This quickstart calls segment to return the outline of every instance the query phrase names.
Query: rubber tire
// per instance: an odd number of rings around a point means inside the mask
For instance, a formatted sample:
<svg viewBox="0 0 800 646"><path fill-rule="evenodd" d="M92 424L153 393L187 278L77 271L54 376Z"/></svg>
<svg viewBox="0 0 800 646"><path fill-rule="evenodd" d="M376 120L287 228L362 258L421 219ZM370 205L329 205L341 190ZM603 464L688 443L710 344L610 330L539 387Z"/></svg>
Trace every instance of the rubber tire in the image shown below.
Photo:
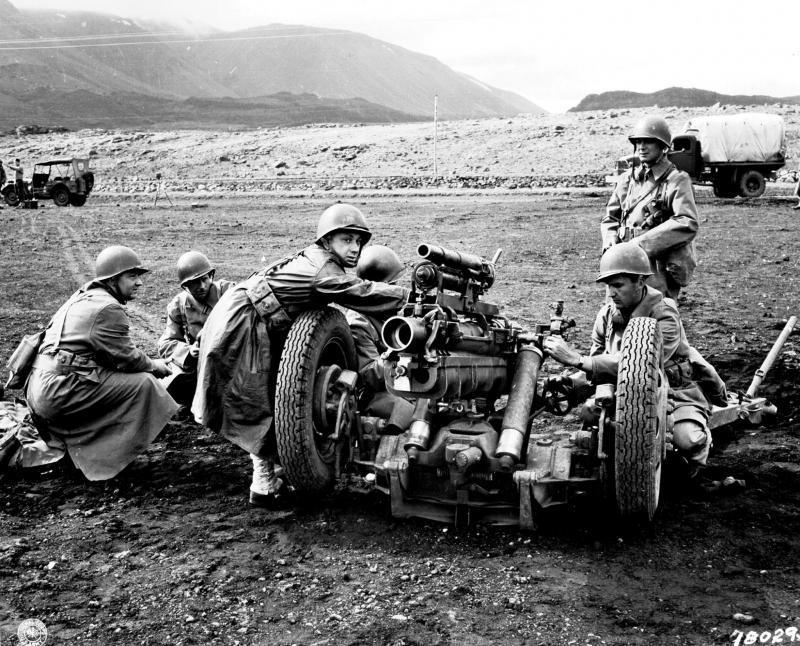
<svg viewBox="0 0 800 646"><path fill-rule="evenodd" d="M70 195L69 191L66 187L62 186L56 186L51 192L51 197L56 205L60 207L67 207L70 203Z"/></svg>
<svg viewBox="0 0 800 646"><path fill-rule="evenodd" d="M85 205L87 199L86 195L72 194L69 199L69 203L73 206L78 207Z"/></svg>
<svg viewBox="0 0 800 646"><path fill-rule="evenodd" d="M662 336L656 320L651 318L638 317L631 319L624 332L618 373L614 446L614 469L616 508L620 518L652 520L658 506L661 480L661 470L665 449L666 434L668 385L663 368Z"/></svg>
<svg viewBox="0 0 800 646"><path fill-rule="evenodd" d="M281 356L277 377L275 400L275 429L279 460L290 483L298 494L318 494L328 490L334 485L336 450L335 443L323 438L315 429L313 420L315 381L320 367L335 364L344 369L357 370L357 358L354 341L344 315L337 309L327 307L320 310L307 311L300 315L291 326Z"/></svg>
<svg viewBox="0 0 800 646"><path fill-rule="evenodd" d="M742 173L738 183L738 192L740 196L747 198L752 198L759 197L764 194L766 187L766 180L763 174L757 170L753 169L749 169Z"/></svg>
<svg viewBox="0 0 800 646"><path fill-rule="evenodd" d="M17 194L15 188L11 185L9 185L4 188L2 193L4 201L8 206L15 207L19 204L20 201Z"/></svg>

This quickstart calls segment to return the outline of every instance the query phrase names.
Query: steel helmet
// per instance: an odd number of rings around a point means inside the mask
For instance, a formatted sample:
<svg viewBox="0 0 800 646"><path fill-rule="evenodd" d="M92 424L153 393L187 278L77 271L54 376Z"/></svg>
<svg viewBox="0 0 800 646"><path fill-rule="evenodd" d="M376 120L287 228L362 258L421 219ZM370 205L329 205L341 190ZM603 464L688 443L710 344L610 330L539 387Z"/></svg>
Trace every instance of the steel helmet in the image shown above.
<svg viewBox="0 0 800 646"><path fill-rule="evenodd" d="M365 218L359 209L349 204L338 203L329 207L325 210L320 218L318 225L316 238L318 242L326 235L340 230L344 230L356 232L361 234L363 243L366 244L372 235L370 231Z"/></svg>
<svg viewBox="0 0 800 646"><path fill-rule="evenodd" d="M403 265L396 253L389 247L382 245L370 245L362 250L356 269L357 276L365 280L384 282L390 282L398 278L404 269Z"/></svg>
<svg viewBox="0 0 800 646"><path fill-rule="evenodd" d="M663 117L652 115L648 115L640 119L635 125L628 137L629 141L635 145L637 140L646 139L654 139L660 141L668 148L671 144L672 137L665 119Z"/></svg>
<svg viewBox="0 0 800 646"><path fill-rule="evenodd" d="M611 246L601 258L596 282L601 282L613 276L623 274L649 276L653 274L647 253L635 242L625 242Z"/></svg>
<svg viewBox="0 0 800 646"><path fill-rule="evenodd" d="M193 250L183 254L178 260L176 265L179 283L182 287L188 282L206 275L215 270L206 255L198 251Z"/></svg>
<svg viewBox="0 0 800 646"><path fill-rule="evenodd" d="M136 271L139 273L145 273L149 271L142 264L138 256L131 248L120 245L112 245L102 250L98 255L95 262L95 280L103 280L112 278L126 271Z"/></svg>

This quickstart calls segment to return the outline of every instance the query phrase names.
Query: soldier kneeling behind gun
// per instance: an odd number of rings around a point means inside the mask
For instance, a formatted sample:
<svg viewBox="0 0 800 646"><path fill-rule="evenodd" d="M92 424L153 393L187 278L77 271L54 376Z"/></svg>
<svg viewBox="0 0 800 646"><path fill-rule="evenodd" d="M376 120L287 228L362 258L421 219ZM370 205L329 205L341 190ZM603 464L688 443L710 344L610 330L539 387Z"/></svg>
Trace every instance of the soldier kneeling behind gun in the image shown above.
<svg viewBox="0 0 800 646"><path fill-rule="evenodd" d="M664 369L670 385L669 400L674 408L672 414L674 423L672 443L681 456L689 463L689 475L693 477L706 462L711 444L711 435L707 423L712 403L726 405L727 397L725 385L712 366L688 342L675 302L644 283L653 272L647 254L635 243L627 242L612 246L602 257L596 282L605 283L609 300L599 311L592 332L592 344L588 355L582 355L558 336L548 336L544 342L544 348L552 358L564 365L580 369L593 384L616 383L623 335L630 320L636 317L655 318L663 338ZM590 399L585 404L582 414L585 420L596 415L594 401ZM576 387L582 379L572 377L569 381Z"/></svg>
<svg viewBox="0 0 800 646"><path fill-rule="evenodd" d="M345 314L356 346L359 373L363 390L360 397L361 404L359 409L365 416L373 416L386 420L384 428L386 433L399 434L406 430L411 423L415 406L407 400L387 392L385 382L383 354L387 349L381 335L382 326L394 312L388 311L371 314L364 314L348 309ZM363 280L381 282L396 285L404 272L404 267L398 256L391 248L381 245L372 245L364 248L357 264L356 275Z"/></svg>

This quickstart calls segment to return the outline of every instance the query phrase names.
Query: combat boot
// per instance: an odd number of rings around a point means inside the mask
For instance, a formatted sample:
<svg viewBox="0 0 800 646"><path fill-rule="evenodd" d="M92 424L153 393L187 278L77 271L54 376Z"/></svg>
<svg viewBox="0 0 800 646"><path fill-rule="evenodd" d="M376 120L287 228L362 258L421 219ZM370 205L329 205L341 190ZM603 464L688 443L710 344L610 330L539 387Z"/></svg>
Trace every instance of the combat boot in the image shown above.
<svg viewBox="0 0 800 646"><path fill-rule="evenodd" d="M283 481L277 475L273 457L261 457L251 454L253 465L253 477L249 494L249 502L252 506L274 510L286 508L290 504L288 492L288 488Z"/></svg>

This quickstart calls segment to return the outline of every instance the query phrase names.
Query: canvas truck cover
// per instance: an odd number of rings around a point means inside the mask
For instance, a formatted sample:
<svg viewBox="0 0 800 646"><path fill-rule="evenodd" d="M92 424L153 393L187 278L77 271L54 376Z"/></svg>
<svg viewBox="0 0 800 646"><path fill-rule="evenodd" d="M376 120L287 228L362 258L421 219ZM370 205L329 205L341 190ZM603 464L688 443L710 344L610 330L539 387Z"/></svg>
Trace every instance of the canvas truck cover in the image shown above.
<svg viewBox="0 0 800 646"><path fill-rule="evenodd" d="M785 132L783 119L778 115L762 113L746 113L733 115L722 115L694 118L687 122L684 130L686 134L694 134L701 143L702 157L706 163L733 162L783 162L785 152Z"/></svg>

